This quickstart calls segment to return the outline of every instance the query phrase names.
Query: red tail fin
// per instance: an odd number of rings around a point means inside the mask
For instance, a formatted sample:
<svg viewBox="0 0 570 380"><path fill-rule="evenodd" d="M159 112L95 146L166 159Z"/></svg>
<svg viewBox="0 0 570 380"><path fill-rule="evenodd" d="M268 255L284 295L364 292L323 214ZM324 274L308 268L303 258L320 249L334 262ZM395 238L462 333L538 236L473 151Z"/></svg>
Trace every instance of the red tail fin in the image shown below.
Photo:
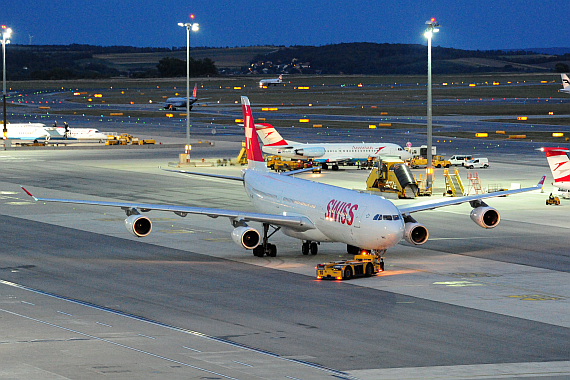
<svg viewBox="0 0 570 380"><path fill-rule="evenodd" d="M262 167L267 170L260 148L253 117L251 110L249 99L243 95L241 98L244 123L247 156L249 168L260 168Z"/></svg>
<svg viewBox="0 0 570 380"><path fill-rule="evenodd" d="M196 98L197 94L197 84L195 84L195 85L192 96L195 98Z"/></svg>

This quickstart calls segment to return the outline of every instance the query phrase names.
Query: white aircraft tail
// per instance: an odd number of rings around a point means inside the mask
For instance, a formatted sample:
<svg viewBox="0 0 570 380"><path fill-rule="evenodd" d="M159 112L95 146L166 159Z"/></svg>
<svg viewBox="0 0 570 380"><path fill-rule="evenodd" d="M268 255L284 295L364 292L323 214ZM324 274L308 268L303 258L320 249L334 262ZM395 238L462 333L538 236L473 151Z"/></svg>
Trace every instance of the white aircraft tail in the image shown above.
<svg viewBox="0 0 570 380"><path fill-rule="evenodd" d="M567 154L570 150L570 149L566 148L558 147L553 148L542 148L546 155L548 163L550 167L554 180L554 184L562 182L570 182L570 160Z"/></svg>
<svg viewBox="0 0 570 380"><path fill-rule="evenodd" d="M284 75L280 74L278 78L280 83L281 83L283 78L281 77Z"/></svg>
<svg viewBox="0 0 570 380"><path fill-rule="evenodd" d="M281 146L287 146L289 145L276 130L271 124L263 123L255 124L256 131L264 146L272 147Z"/></svg>
<svg viewBox="0 0 570 380"><path fill-rule="evenodd" d="M258 139L257 134L255 131L255 125L248 97L242 96L241 98L245 133L246 149L248 164L248 169L263 171L268 171L267 166L263 158Z"/></svg>
<svg viewBox="0 0 570 380"><path fill-rule="evenodd" d="M563 89L559 91L570 93L570 79L567 74L561 74Z"/></svg>

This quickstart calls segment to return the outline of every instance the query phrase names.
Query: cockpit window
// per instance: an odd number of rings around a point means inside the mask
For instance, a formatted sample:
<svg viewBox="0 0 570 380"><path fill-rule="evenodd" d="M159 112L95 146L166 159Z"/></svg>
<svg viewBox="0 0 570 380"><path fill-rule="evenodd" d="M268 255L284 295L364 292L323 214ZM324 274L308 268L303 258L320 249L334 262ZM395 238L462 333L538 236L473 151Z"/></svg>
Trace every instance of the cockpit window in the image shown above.
<svg viewBox="0 0 570 380"><path fill-rule="evenodd" d="M392 215L383 215L383 220L392 220Z"/></svg>
<svg viewBox="0 0 570 380"><path fill-rule="evenodd" d="M393 215L393 220L399 220L400 219L399 215Z"/></svg>

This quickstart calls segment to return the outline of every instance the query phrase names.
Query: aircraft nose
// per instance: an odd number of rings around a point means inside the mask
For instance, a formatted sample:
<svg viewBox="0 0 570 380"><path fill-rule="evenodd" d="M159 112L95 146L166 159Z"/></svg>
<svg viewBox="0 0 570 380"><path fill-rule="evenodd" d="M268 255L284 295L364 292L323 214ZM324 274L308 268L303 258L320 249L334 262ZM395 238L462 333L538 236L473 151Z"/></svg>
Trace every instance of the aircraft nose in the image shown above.
<svg viewBox="0 0 570 380"><path fill-rule="evenodd" d="M386 228L385 233L385 237L386 241L389 241L391 245L395 245L399 243L399 241L403 238L404 232L404 224L403 222L401 223L390 223Z"/></svg>

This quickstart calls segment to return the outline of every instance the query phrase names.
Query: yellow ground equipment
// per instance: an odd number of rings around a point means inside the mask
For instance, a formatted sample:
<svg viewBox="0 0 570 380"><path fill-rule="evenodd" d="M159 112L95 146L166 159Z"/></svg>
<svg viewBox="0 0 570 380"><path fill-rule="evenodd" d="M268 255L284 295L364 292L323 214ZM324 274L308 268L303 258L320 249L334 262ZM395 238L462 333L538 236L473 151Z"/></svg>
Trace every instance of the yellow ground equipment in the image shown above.
<svg viewBox="0 0 570 380"><path fill-rule="evenodd" d="M275 155L273 156L268 156L266 160L267 167L274 170L278 172L288 171L301 169L313 167L313 173L321 173L321 166L313 166L312 162L308 162L300 160L282 160L281 156Z"/></svg>
<svg viewBox="0 0 570 380"><path fill-rule="evenodd" d="M460 177L459 173L457 169L455 169L453 174L449 173L449 169L444 169L444 175L445 179L446 189L444 196L453 196L451 197L464 196L465 194L465 190Z"/></svg>
<svg viewBox="0 0 570 380"><path fill-rule="evenodd" d="M449 168L451 164L450 161L446 160L443 156L435 155L432 158L432 163L433 167L437 168L446 167L444 168ZM409 165L413 168L418 168L421 166L427 166L427 158L423 157L419 156L421 157L416 157L411 160Z"/></svg>
<svg viewBox="0 0 570 380"><path fill-rule="evenodd" d="M362 276L369 277L380 272L384 271L384 263L382 258L376 255L367 253L367 254L354 255L354 260L346 260L330 262L317 265L316 270L317 279L349 280L350 279L357 276Z"/></svg>
<svg viewBox="0 0 570 380"><path fill-rule="evenodd" d="M408 166L401 160L396 160L392 161L379 161L380 170L376 167L372 169L366 182L367 184L367 190L391 193L396 193L399 198L415 198L418 194L418 186Z"/></svg>
<svg viewBox="0 0 570 380"><path fill-rule="evenodd" d="M546 201L546 205L560 205L560 201L559 197L555 196L550 196Z"/></svg>
<svg viewBox="0 0 570 380"><path fill-rule="evenodd" d="M233 159L230 160L230 165L246 165L247 163L247 158L246 143L242 141L242 147L239 154L238 154L237 158Z"/></svg>

